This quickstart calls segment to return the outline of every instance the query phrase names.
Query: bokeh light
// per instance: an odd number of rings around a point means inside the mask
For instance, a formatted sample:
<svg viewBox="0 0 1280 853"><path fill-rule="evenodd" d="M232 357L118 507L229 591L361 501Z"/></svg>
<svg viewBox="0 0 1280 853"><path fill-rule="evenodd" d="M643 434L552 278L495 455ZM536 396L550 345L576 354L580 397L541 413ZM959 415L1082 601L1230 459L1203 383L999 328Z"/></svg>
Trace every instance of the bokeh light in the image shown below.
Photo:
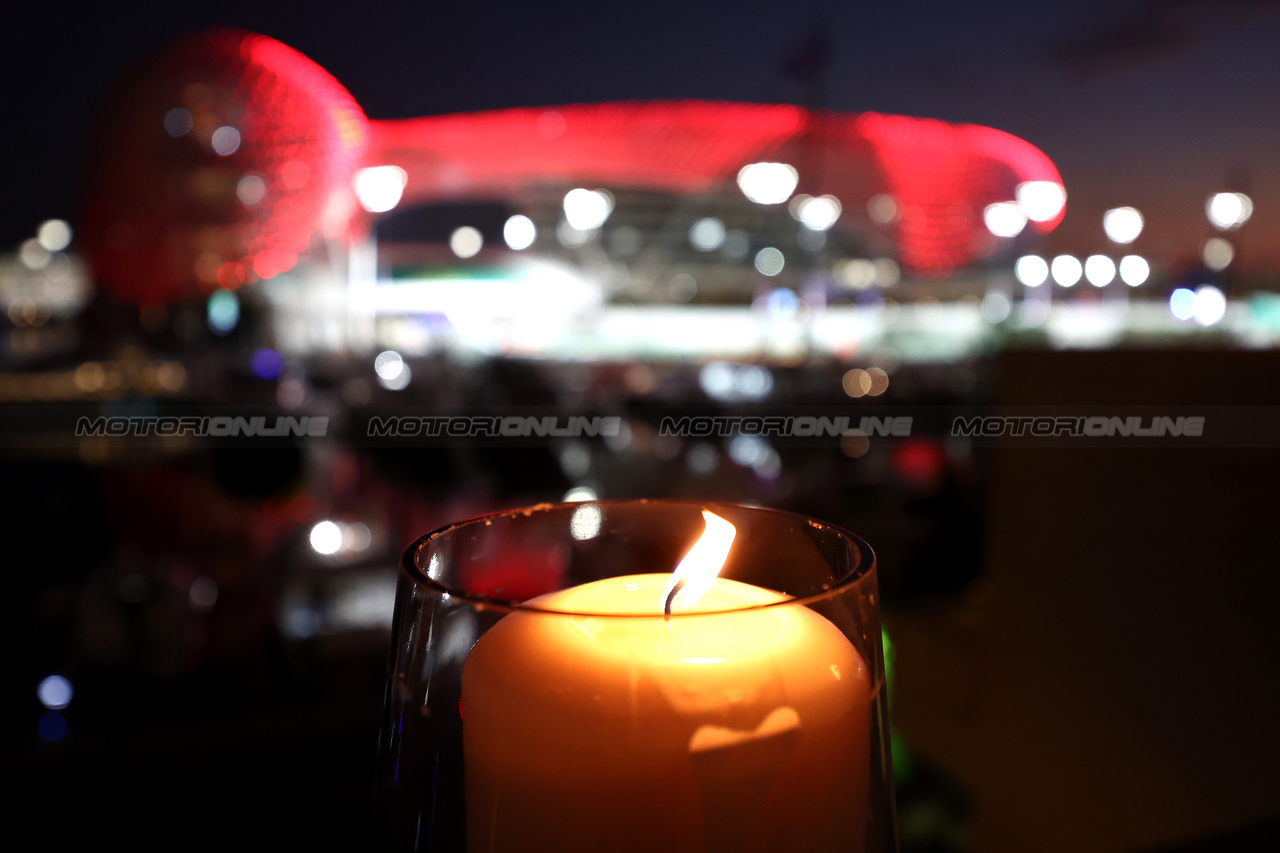
<svg viewBox="0 0 1280 853"><path fill-rule="evenodd" d="M988 205L983 211L983 220L986 227L994 236L1004 238L1012 238L1021 233L1027 224L1027 217L1020 206L1014 202L999 202Z"/></svg>
<svg viewBox="0 0 1280 853"><path fill-rule="evenodd" d="M483 236L479 230L470 226L462 226L453 231L449 240L450 249L458 258L469 259L477 255L483 246Z"/></svg>
<svg viewBox="0 0 1280 853"><path fill-rule="evenodd" d="M1052 181L1029 181L1018 184L1015 193L1017 204L1028 219L1037 222L1047 222L1056 218L1065 206L1066 194L1062 185Z"/></svg>
<svg viewBox="0 0 1280 853"><path fill-rule="evenodd" d="M1150 274L1150 266L1146 259L1138 255L1125 255L1119 263L1118 268L1120 279L1128 286L1136 287L1146 282Z"/></svg>
<svg viewBox="0 0 1280 853"><path fill-rule="evenodd" d="M1103 287L1111 283L1116 275L1116 265L1110 258L1103 255L1092 255L1087 258L1084 265L1084 275L1090 284L1096 287Z"/></svg>
<svg viewBox="0 0 1280 853"><path fill-rule="evenodd" d="M1253 204L1249 196L1236 192L1220 192L1210 196L1206 202L1206 214L1211 224L1216 228L1224 231L1237 229L1251 219Z"/></svg>
<svg viewBox="0 0 1280 853"><path fill-rule="evenodd" d="M1049 265L1042 257L1035 255L1026 255L1021 257L1016 261L1014 269L1016 278L1024 285L1030 287L1037 287L1044 283L1049 277Z"/></svg>
<svg viewBox="0 0 1280 853"><path fill-rule="evenodd" d="M516 251L527 249L534 243L537 233L536 225L528 216L517 214L508 218L504 224L503 231L504 241L509 248Z"/></svg>
<svg viewBox="0 0 1280 853"><path fill-rule="evenodd" d="M1136 240L1143 230L1144 218L1138 210L1132 207L1121 207L1107 210L1103 217L1103 229L1108 238L1115 243L1128 244Z"/></svg>
<svg viewBox="0 0 1280 853"><path fill-rule="evenodd" d="M788 200L798 184L798 172L793 166L784 163L766 162L758 162L742 167L737 176L737 183L743 194L753 202L766 205L780 204Z"/></svg>
<svg viewBox="0 0 1280 853"><path fill-rule="evenodd" d="M1083 268L1079 260L1072 255L1064 254L1053 258L1050 267L1051 274L1055 283L1063 287L1072 287L1081 279Z"/></svg>

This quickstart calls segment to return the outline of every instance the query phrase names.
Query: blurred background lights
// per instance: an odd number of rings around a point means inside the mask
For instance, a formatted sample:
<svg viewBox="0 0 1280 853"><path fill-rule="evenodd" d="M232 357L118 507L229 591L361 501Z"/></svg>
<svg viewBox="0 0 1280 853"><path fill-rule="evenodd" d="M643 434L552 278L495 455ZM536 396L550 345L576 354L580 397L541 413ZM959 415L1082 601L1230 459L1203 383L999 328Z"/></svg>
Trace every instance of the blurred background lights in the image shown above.
<svg viewBox="0 0 1280 853"><path fill-rule="evenodd" d="M752 467L765 460L772 449L767 440L760 436L748 434L740 434L735 436L729 441L728 454L734 462L744 467Z"/></svg>
<svg viewBox="0 0 1280 853"><path fill-rule="evenodd" d="M868 369L854 368L845 373L842 379L842 387L847 395L854 398L866 396L878 396L889 388L889 378L887 372L877 366Z"/></svg>
<svg viewBox="0 0 1280 853"><path fill-rule="evenodd" d="M690 243L696 250L704 252L713 251L719 248L724 244L726 236L726 228L722 221L714 217L705 217L696 221L690 228L689 237Z"/></svg>
<svg viewBox="0 0 1280 853"><path fill-rule="evenodd" d="M769 205L782 203L788 200L798 184L798 172L793 166L784 163L760 162L742 167L737 176L737 182L740 189L747 198L756 203Z"/></svg>
<svg viewBox="0 0 1280 853"><path fill-rule="evenodd" d="M254 374L260 378L269 380L279 378L284 369L284 357L277 351L270 348L259 348L251 355L250 366Z"/></svg>
<svg viewBox="0 0 1280 853"><path fill-rule="evenodd" d="M229 156L239 149L241 141L240 133L236 128L229 125L224 125L216 129L212 134L210 142L212 148L219 156Z"/></svg>
<svg viewBox="0 0 1280 853"><path fill-rule="evenodd" d="M1142 214L1136 209L1132 207L1120 207L1106 211L1103 217L1103 228L1106 235L1111 241L1121 244L1128 244L1133 242L1142 232L1144 221Z"/></svg>
<svg viewBox="0 0 1280 853"><path fill-rule="evenodd" d="M1225 316L1227 301L1223 292L1218 288L1212 285L1202 285L1195 290L1192 308L1192 317L1197 324L1205 327L1217 324Z"/></svg>
<svg viewBox="0 0 1280 853"><path fill-rule="evenodd" d="M570 518L570 533L573 538L580 541L588 540L596 537L601 529L603 515L599 507L595 504L587 503L575 509Z"/></svg>
<svg viewBox="0 0 1280 853"><path fill-rule="evenodd" d="M1252 215L1253 205L1251 199L1243 193L1221 192L1210 196L1206 203L1206 214L1211 224L1219 230L1233 230L1245 224Z"/></svg>
<svg viewBox="0 0 1280 853"><path fill-rule="evenodd" d="M407 182L407 173L400 166L386 165L360 169L355 172L353 186L357 199L365 210L372 213L381 213L394 209L400 201Z"/></svg>
<svg viewBox="0 0 1280 853"><path fill-rule="evenodd" d="M73 697L74 692L73 687L69 680L62 676L54 674L47 677L40 681L37 688L37 696L42 705L47 709L56 710L63 709L69 705Z"/></svg>
<svg viewBox="0 0 1280 853"><path fill-rule="evenodd" d="M842 206L836 197L831 195L807 198L798 206L797 217L804 226L815 231L825 231L834 226L842 211Z"/></svg>
<svg viewBox="0 0 1280 853"><path fill-rule="evenodd" d="M867 207L868 215L872 221L882 225L889 225L897 220L899 213L899 207L893 196L886 194L876 194L869 199Z"/></svg>
<svg viewBox="0 0 1280 853"><path fill-rule="evenodd" d="M188 593L188 600L191 607L199 611L207 611L213 608L218 596L218 588L216 582L206 576L201 576L192 583Z"/></svg>
<svg viewBox="0 0 1280 853"><path fill-rule="evenodd" d="M224 336L234 330L239 321L240 313L239 301L235 294L225 290L221 290L211 295L207 302L207 323L210 330L216 335Z"/></svg>
<svg viewBox="0 0 1280 853"><path fill-rule="evenodd" d="M342 531L337 524L330 520L326 520L313 525L309 535L309 541L312 548L318 553L324 555L333 555L342 547L343 541Z"/></svg>
<svg viewBox="0 0 1280 853"><path fill-rule="evenodd" d="M983 318L988 322L994 324L1000 323L1007 319L1011 311L1012 304L1008 296L999 291L990 291L982 299L980 308Z"/></svg>
<svg viewBox="0 0 1280 853"><path fill-rule="evenodd" d="M1150 268L1146 259L1138 255L1125 255L1118 264L1119 276L1124 283L1132 287L1140 286L1147 280L1150 274Z"/></svg>
<svg viewBox="0 0 1280 853"><path fill-rule="evenodd" d="M264 180L256 175L244 175L237 184L236 193L237 197L243 204L251 206L260 203L266 195L267 186Z"/></svg>
<svg viewBox="0 0 1280 853"><path fill-rule="evenodd" d="M611 196L602 191L578 188L570 191L564 196L563 205L565 219L571 227L580 231L590 231L602 226L608 218L613 208L613 201Z"/></svg>
<svg viewBox="0 0 1280 853"><path fill-rule="evenodd" d="M1223 237L1213 237L1205 242L1202 252L1202 259L1205 266L1210 270L1219 272L1227 268L1231 263L1234 257L1234 249L1231 243Z"/></svg>
<svg viewBox="0 0 1280 853"><path fill-rule="evenodd" d="M1049 277L1049 265L1043 258L1035 255L1025 255L1017 259L1014 267L1015 277L1024 285L1030 287L1037 287L1044 283Z"/></svg>
<svg viewBox="0 0 1280 853"><path fill-rule="evenodd" d="M378 383L383 387L389 390L403 390L408 384L411 374L410 368L397 351L388 350L381 353L375 358L374 367Z"/></svg>
<svg viewBox="0 0 1280 853"><path fill-rule="evenodd" d="M1195 306L1196 296L1195 292L1188 288L1177 288L1172 293L1169 300L1169 307L1171 312L1176 319L1183 321L1191 319L1195 312Z"/></svg>
<svg viewBox="0 0 1280 853"><path fill-rule="evenodd" d="M1072 287L1080 280L1083 270L1081 263L1077 258L1071 255L1064 254L1055 257L1052 261L1050 268L1053 279L1057 284L1063 287Z"/></svg>
<svg viewBox="0 0 1280 853"><path fill-rule="evenodd" d="M703 366L699 372L699 386L712 399L728 402L747 400L760 400L766 398L775 386L773 376L768 368L760 365L737 365L720 361L712 361Z"/></svg>
<svg viewBox="0 0 1280 853"><path fill-rule="evenodd" d="M449 247L458 258L467 259L474 257L483 248L483 236L479 230L470 226L462 226L453 231L449 240Z"/></svg>
<svg viewBox="0 0 1280 853"><path fill-rule="evenodd" d="M987 228L994 236L1004 238L1012 238L1022 232L1027 222L1027 216L1019 205L1014 202L999 202L988 205L983 211L983 221Z"/></svg>
<svg viewBox="0 0 1280 853"><path fill-rule="evenodd" d="M781 273L785 265L785 259L783 254L779 249L772 247L765 247L758 251L755 257L754 264L757 271L766 276L772 277Z"/></svg>
<svg viewBox="0 0 1280 853"><path fill-rule="evenodd" d="M1052 181L1031 181L1018 184L1015 194L1018 205L1027 218L1036 222L1046 222L1054 219L1064 209L1066 198L1065 189L1059 184Z"/></svg>
<svg viewBox="0 0 1280 853"><path fill-rule="evenodd" d="M166 113L163 120L163 125L166 131L171 137L178 138L186 135L193 128L193 116L189 110L179 107L175 107Z"/></svg>
<svg viewBox="0 0 1280 853"><path fill-rule="evenodd" d="M1084 274L1089 283L1097 287L1105 286L1114 280L1116 273L1116 265L1111 259L1103 255L1092 255L1087 258L1084 265Z"/></svg>
<svg viewBox="0 0 1280 853"><path fill-rule="evenodd" d="M562 497L562 501L566 503L588 502L598 500L597 492L592 488L588 486L577 486L568 490Z"/></svg>
<svg viewBox="0 0 1280 853"><path fill-rule="evenodd" d="M20 245L18 252L19 258L23 265L32 270L41 270L48 266L52 258L50 252L41 245L38 239L34 238L23 241Z"/></svg>
<svg viewBox="0 0 1280 853"><path fill-rule="evenodd" d="M517 214L507 219L503 228L503 237L506 244L510 249L517 251L523 250L531 246L535 242L537 231L535 224L528 216Z"/></svg>
<svg viewBox="0 0 1280 853"><path fill-rule="evenodd" d="M37 240L41 247L50 252L59 252L64 250L69 246L72 236L72 231L69 225L65 220L57 219L51 219L42 223L37 230Z"/></svg>

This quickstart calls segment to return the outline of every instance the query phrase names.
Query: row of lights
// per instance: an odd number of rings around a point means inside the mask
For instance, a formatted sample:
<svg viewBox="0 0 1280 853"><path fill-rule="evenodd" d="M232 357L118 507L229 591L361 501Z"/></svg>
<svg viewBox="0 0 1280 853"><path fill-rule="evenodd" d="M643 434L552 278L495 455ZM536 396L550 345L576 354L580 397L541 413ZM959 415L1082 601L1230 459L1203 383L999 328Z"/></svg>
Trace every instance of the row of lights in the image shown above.
<svg viewBox="0 0 1280 853"><path fill-rule="evenodd" d="M1141 286L1150 276L1150 266L1144 258L1138 255L1126 255L1117 263L1105 255L1091 255L1083 263L1073 255L1064 254L1054 257L1050 262L1038 255L1024 255L1015 262L1014 271L1018 280L1027 287L1038 287L1050 279L1060 286L1070 288L1083 278L1096 287L1104 287L1114 281L1118 273L1120 280L1132 287Z"/></svg>

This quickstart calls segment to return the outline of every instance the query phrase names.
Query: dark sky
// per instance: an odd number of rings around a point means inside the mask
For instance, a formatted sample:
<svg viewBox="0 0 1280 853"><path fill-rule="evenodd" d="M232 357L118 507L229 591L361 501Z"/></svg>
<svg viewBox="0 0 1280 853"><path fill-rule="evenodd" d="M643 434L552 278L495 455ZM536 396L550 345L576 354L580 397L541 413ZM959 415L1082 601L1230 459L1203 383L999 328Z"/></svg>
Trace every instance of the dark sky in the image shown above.
<svg viewBox="0 0 1280 853"><path fill-rule="evenodd" d="M906 2L872 4L705 2L416 3L268 4L230 1L152 6L101 4L94 9L50 2L17 13L0 54L9 119L3 133L5 203L0 211L0 237L14 245L44 216L73 216L80 149L104 87L132 63L181 34L225 23L276 37L320 63L351 91L372 119L502 107L621 99L688 98L804 102L805 88L782 72L783 60L817 27L830 36L829 107L845 111L874 110L990 125L1013 133L1041 147L1058 165L1069 192L1068 214L1047 248L1083 252L1104 248L1100 214L1106 207L1130 203L1144 211L1149 224L1137 247L1161 260L1194 253L1208 232L1202 209L1207 193L1246 182L1256 213L1245 234L1250 264L1280 268L1280 154L1280 2L1261 0L1154 2L1071 0L948 3Z"/></svg>

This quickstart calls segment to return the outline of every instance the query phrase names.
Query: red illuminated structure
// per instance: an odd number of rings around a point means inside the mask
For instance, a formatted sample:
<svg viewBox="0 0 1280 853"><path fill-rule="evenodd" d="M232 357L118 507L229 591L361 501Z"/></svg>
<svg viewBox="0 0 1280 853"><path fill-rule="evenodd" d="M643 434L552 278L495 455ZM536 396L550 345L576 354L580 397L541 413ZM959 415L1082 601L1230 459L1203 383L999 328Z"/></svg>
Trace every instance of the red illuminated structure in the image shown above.
<svg viewBox="0 0 1280 853"><path fill-rule="evenodd" d="M90 160L80 233L98 280L119 296L144 305L158 303L201 289L234 288L290 270L311 248L314 236L343 240L358 208L351 185L352 173L365 162L368 124L357 102L330 74L295 50L264 36L220 29L180 41L160 54L117 89L104 112Z"/></svg>
<svg viewBox="0 0 1280 853"><path fill-rule="evenodd" d="M392 121L367 121L351 95L319 66L274 39L232 31L215 31L180 42L148 65L107 110L88 184L82 234L98 277L119 295L143 304L168 300L194 288L236 287L289 270L311 249L315 235L338 239L350 236L357 208L351 188L354 171L361 166L398 165L408 174L402 205L466 198L510 198L535 185L636 188L681 195L712 193L732 185L741 166L764 160L796 165L801 193L835 195L848 212L835 228L850 227L869 198L882 192L895 199L896 219L867 227L886 229L904 266L919 276L940 277L989 253L996 245L981 219L986 204L1013 199L1015 186L1028 181L1062 182L1051 160L1029 143L993 128L878 114L815 113L795 106L694 102L621 103L496 111ZM213 134L230 127L238 134L236 149L220 153ZM1043 232L1059 224L1063 212L1030 226Z"/></svg>
<svg viewBox="0 0 1280 853"><path fill-rule="evenodd" d="M637 187L677 194L706 193L733 182L740 167L757 161L781 161L799 166L801 193L834 195L849 208L877 193L891 194L899 207L893 233L903 264L918 274L939 276L972 262L993 238L983 227L982 212L988 203L1011 200L1016 184L1032 181L1062 182L1049 158L1024 140L991 128L880 114L815 114L795 106L694 102L652 102L565 106L551 109L519 109L372 123L373 147L382 162L401 166L408 174L405 201L422 202L454 197L501 196L533 183L586 183L600 186ZM1030 224L1043 233L1061 222L1061 210L1052 220ZM823 164L809 173L804 164L817 161Z"/></svg>

